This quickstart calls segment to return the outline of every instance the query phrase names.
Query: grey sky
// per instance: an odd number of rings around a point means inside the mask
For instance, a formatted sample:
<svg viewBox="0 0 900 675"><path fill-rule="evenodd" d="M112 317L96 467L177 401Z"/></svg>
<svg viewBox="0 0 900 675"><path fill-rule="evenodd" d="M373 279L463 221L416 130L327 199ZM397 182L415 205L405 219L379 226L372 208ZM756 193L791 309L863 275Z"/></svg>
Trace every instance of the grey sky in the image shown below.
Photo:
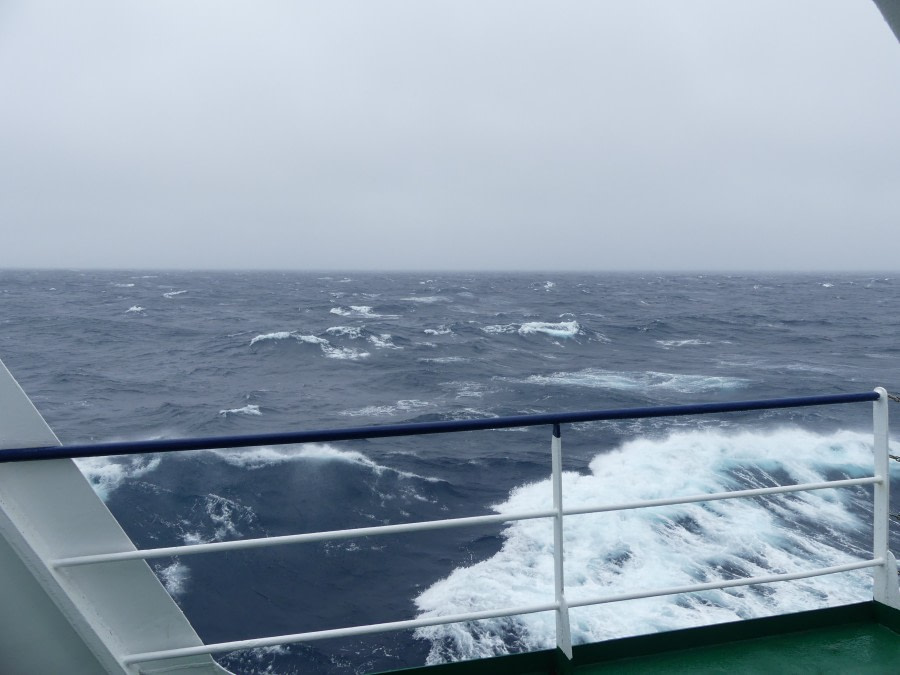
<svg viewBox="0 0 900 675"><path fill-rule="evenodd" d="M236 1L4 0L0 13L0 267L379 269L900 269L900 47L870 0L495 1Z"/></svg>

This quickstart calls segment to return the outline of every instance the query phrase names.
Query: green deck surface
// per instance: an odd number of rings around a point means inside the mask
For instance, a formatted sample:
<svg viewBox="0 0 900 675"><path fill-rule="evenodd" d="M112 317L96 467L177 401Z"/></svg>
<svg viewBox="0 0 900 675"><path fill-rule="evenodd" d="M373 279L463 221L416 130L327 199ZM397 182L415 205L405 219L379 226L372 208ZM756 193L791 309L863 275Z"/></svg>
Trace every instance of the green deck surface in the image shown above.
<svg viewBox="0 0 900 675"><path fill-rule="evenodd" d="M539 675L692 674L801 674L820 673L887 674L900 673L900 611L874 602L867 602L854 605L613 640L574 647L574 660L570 662L557 649L479 660L403 670L404 675Z"/></svg>
<svg viewBox="0 0 900 675"><path fill-rule="evenodd" d="M702 648L697 648L585 666L576 668L577 675L608 675L653 673L688 674L751 674L760 673L785 674L834 673L900 673L900 635L881 625L869 623L859 623L769 638L763 638Z"/></svg>

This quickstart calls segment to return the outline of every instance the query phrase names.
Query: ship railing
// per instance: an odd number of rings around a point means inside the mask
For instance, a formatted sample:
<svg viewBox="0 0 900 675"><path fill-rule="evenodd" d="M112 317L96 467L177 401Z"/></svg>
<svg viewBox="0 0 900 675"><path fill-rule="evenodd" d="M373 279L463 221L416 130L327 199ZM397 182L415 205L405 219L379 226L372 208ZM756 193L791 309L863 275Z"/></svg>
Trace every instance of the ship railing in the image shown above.
<svg viewBox="0 0 900 675"><path fill-rule="evenodd" d="M887 392L880 387L870 392L731 402L514 416L484 419L361 427L357 428L211 438L173 439L7 450L0 453L0 462L223 449L267 445L314 443L551 425L551 464L553 507L548 509L279 536L86 555L51 560L54 569L140 560L344 539L549 518L553 519L554 597L542 603L471 612L225 642L126 655L121 661L127 666L150 661L344 637L552 611L556 613L556 644L569 659L573 658L568 612L572 608L639 599L801 579L873 567L875 601L896 605L900 596L897 585L896 561L889 549L889 453ZM793 573L748 577L583 598L566 598L563 534L564 517L577 515L868 485L874 486L873 558ZM873 476L742 490L565 509L563 500L561 428L568 423L684 416L873 402L874 436L874 467Z"/></svg>

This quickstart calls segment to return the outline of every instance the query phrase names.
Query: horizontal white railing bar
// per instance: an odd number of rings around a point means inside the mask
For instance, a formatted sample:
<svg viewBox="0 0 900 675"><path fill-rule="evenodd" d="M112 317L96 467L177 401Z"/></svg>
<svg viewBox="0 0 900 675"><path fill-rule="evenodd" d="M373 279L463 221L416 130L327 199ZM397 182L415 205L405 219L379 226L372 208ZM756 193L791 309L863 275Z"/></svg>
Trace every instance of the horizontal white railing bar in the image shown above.
<svg viewBox="0 0 900 675"><path fill-rule="evenodd" d="M431 521L425 521L379 526L249 539L107 553L56 559L50 562L56 568L130 560L167 557L233 550L248 549L300 543L307 543L379 535L424 531L552 517L556 515L556 511L552 509L506 514L496 514Z"/></svg>
<svg viewBox="0 0 900 675"><path fill-rule="evenodd" d="M712 501L757 496L846 487L882 483L880 478L872 476L855 479L847 479L835 481L769 487L727 492L701 494L683 497L669 498L622 503L593 507L583 507L563 509L563 515L578 515L652 507Z"/></svg>
<svg viewBox="0 0 900 675"><path fill-rule="evenodd" d="M529 614L559 609L558 602L548 602L535 605L400 621L244 640L149 652L125 656L122 662L127 666L142 662L207 654L212 654L301 642L418 628L422 627ZM870 560L795 573L763 576L674 587L650 591L570 601L566 604L570 608L683 593L699 592L739 586L787 581L850 571L883 565L885 561L882 557Z"/></svg>
<svg viewBox="0 0 900 675"><path fill-rule="evenodd" d="M555 601L538 604L492 610L359 626L345 628L331 629L295 634L211 644L128 655L123 658L123 663L127 666L137 663L165 659L226 652L278 645L368 634L495 618L522 615L555 610L560 606Z"/></svg>
<svg viewBox="0 0 900 675"><path fill-rule="evenodd" d="M140 559L147 559L278 546L291 544L310 543L340 539L490 524L556 516L554 509L529 512L490 515L331 531L167 547L72 557L53 560L51 564L56 568ZM563 515L578 515L729 499L864 485L882 482L876 476L835 481L771 487L729 492L701 494L690 496L597 506L563 509Z"/></svg>
<svg viewBox="0 0 900 675"><path fill-rule="evenodd" d="M794 580L844 572L885 565L885 558L875 558L875 559L801 572L726 580L706 583L672 587L655 590L567 601L570 608L662 596L697 592L742 586Z"/></svg>
<svg viewBox="0 0 900 675"><path fill-rule="evenodd" d="M52 561L52 566L57 568L140 559L147 559L268 547L342 539L490 524L556 516L554 509L519 513L489 515L331 531L167 547L63 558ZM599 506L563 509L563 516L578 515L748 497L874 484L882 482L877 476L835 481L771 487L729 492L701 494L681 497L623 503Z"/></svg>

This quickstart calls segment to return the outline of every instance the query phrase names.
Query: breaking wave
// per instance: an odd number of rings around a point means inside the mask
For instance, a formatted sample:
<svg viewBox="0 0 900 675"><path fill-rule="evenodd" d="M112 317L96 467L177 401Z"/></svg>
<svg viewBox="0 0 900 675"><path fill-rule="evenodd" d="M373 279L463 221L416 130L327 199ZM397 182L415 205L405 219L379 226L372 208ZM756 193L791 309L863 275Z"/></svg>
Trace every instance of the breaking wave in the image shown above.
<svg viewBox="0 0 900 675"><path fill-rule="evenodd" d="M245 415L258 416L262 414L258 405L249 404L243 407L232 409L223 409L218 412L218 416L227 417L233 415Z"/></svg>
<svg viewBox="0 0 900 675"><path fill-rule="evenodd" d="M75 464L90 483L97 495L105 501L109 498L110 494L125 481L140 477L157 469L160 463L160 457L147 455L124 458L94 457L74 460Z"/></svg>
<svg viewBox="0 0 900 675"><path fill-rule="evenodd" d="M566 593L568 601L656 588L775 573L788 573L846 563L866 556L872 525L858 515L869 498L864 489L832 490L641 509L611 513L570 516L565 519ZM872 475L871 436L847 431L825 436L792 427L765 434L698 431L678 433L661 440L638 439L592 459L589 474L563 473L565 507L569 508L803 482ZM856 602L872 597L869 573L862 571L804 580L656 598L573 609L570 617L574 643L579 643ZM504 544L498 554L471 566L457 569L415 598L421 618L538 603L553 599L552 521L543 519L514 523L503 532ZM553 612L419 629L415 635L431 642L428 664L552 647L555 637ZM500 513L553 508L549 479L514 489L506 502L492 507Z"/></svg>
<svg viewBox="0 0 900 675"><path fill-rule="evenodd" d="M561 338L571 338L581 333L581 327L577 321L569 321L556 323L540 322L529 322L521 324L512 324L484 326L482 330L490 334L496 334L517 333L523 336L537 334L544 334L552 337Z"/></svg>
<svg viewBox="0 0 900 675"><path fill-rule="evenodd" d="M337 347L331 344L329 340L311 335L306 335L295 332L281 331L258 335L249 341L251 347L259 343L283 341L291 338L301 343L317 345L327 358L356 360L370 356L369 352L362 351L357 349L342 347Z"/></svg>
<svg viewBox="0 0 900 675"><path fill-rule="evenodd" d="M627 391L651 389L658 390L669 390L680 393L700 393L744 387L749 383L748 379L731 377L667 373L650 371L646 372L634 371L611 371L593 368L570 372L559 372L548 375L533 375L521 380L515 381L543 385L562 385Z"/></svg>
<svg viewBox="0 0 900 675"><path fill-rule="evenodd" d="M350 306L349 308L339 307L334 307L330 309L330 313L346 317L371 318L396 318L396 315L383 315L374 312L372 307L368 306Z"/></svg>

